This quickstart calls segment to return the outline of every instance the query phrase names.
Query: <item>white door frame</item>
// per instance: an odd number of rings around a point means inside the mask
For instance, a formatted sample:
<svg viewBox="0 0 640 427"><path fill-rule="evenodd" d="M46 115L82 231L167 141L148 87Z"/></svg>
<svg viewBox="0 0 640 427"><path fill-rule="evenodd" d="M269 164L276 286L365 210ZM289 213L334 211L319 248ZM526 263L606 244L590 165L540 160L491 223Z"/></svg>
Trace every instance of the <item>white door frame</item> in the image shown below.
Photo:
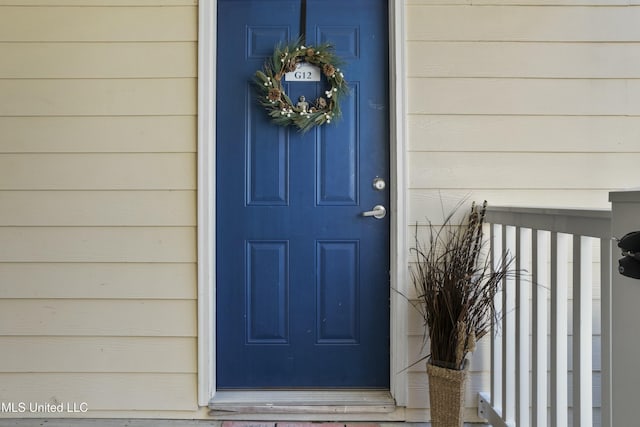
<svg viewBox="0 0 640 427"><path fill-rule="evenodd" d="M217 0L200 0L198 8L199 18L198 51L198 188L197 226L198 252L198 405L207 406L216 393L215 342L216 248L215 222L216 214L216 168L215 150L216 122L216 46ZM404 0L389 0L389 5L390 151L390 201L391 205L390 256L390 270L391 287L404 293L407 282L407 199L406 137L405 42L405 11ZM390 391L398 406L405 406L407 397L407 375L404 369L407 365L406 301L392 289L390 317L391 341Z"/></svg>

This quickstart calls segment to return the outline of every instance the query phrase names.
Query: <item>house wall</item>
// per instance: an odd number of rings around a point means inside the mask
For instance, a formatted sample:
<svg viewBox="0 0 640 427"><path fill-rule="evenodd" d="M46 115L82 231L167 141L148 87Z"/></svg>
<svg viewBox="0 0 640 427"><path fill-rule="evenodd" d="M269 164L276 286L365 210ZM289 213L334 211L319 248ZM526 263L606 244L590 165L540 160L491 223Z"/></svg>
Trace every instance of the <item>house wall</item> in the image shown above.
<svg viewBox="0 0 640 427"><path fill-rule="evenodd" d="M197 409L196 280L196 127L197 5L195 0L0 0L0 293L0 402L87 402L91 416L187 418L205 417L206 413ZM637 78L640 61L640 4L635 0L491 0L472 2L461 0L406 0L408 103L409 223L425 225L425 218L437 218L442 200L448 207L464 196L498 205L606 208L608 190L637 186L633 172L640 159L640 82ZM427 386L422 365L409 369L408 418L422 421L428 414ZM487 343L482 343L472 362L468 417L474 419L475 391L488 389ZM409 313L409 359L420 353L421 327L415 313Z"/></svg>
<svg viewBox="0 0 640 427"><path fill-rule="evenodd" d="M409 179L409 224L426 224L427 217L437 222L441 216L441 200L447 209L466 196L473 200L488 200L491 205L580 208L608 208L608 190L638 186L639 180L630 173L640 161L640 28L636 24L640 18L640 2L630 0L406 0L407 31L406 36L408 89ZM428 399L424 369L420 364L409 372L409 416L415 419L425 416ZM484 341L484 348L474 354L466 402L475 407L477 390L489 391L487 345ZM599 381L599 316L594 321L594 405L600 405ZM418 317L412 315L409 324L409 359L420 351L421 329Z"/></svg>
<svg viewBox="0 0 640 427"><path fill-rule="evenodd" d="M0 402L87 403L90 416L192 418L197 408L196 213L196 128L197 6L194 0L0 0ZM1 412L0 416L74 416L78 414L32 413Z"/></svg>

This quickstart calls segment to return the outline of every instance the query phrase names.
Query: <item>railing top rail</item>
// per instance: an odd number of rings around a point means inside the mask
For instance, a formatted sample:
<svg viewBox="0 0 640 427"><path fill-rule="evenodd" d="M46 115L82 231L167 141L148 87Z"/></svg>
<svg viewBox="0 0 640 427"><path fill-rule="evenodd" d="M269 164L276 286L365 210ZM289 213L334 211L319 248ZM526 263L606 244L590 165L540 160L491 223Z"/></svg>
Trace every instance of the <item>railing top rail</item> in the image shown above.
<svg viewBox="0 0 640 427"><path fill-rule="evenodd" d="M506 225L578 235L608 239L611 237L611 210L552 209L548 208L536 208L508 207L491 207L487 208L486 220L490 223Z"/></svg>

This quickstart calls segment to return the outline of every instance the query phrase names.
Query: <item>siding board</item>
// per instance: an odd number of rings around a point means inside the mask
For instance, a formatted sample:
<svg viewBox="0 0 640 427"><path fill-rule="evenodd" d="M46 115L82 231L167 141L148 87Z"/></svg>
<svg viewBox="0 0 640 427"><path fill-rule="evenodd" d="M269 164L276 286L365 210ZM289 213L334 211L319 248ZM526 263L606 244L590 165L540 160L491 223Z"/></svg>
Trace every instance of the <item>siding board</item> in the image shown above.
<svg viewBox="0 0 640 427"><path fill-rule="evenodd" d="M411 174L409 184L411 188L434 189L468 188L479 189L594 189L607 190L613 188L623 188L630 184L628 171L634 170L640 159L640 154L621 154L609 153L605 154L559 153L550 154L544 153L424 153L413 153L409 160ZM522 170L525 163L527 167L526 172Z"/></svg>
<svg viewBox="0 0 640 427"><path fill-rule="evenodd" d="M196 152L196 116L137 116L131 117L123 116L115 117L0 117L0 132L3 136L1 151L7 153L98 153L111 152L116 153L139 152L157 153L164 152Z"/></svg>
<svg viewBox="0 0 640 427"><path fill-rule="evenodd" d="M439 6L445 5L449 6L454 5L472 5L472 0L405 0L407 6L432 6L441 5Z"/></svg>
<svg viewBox="0 0 640 427"><path fill-rule="evenodd" d="M169 410L196 410L196 383L197 379L195 374L157 374L109 373L32 373L10 374L0 374L0 400L6 402L64 402L86 402L90 411L111 410Z"/></svg>
<svg viewBox="0 0 640 427"><path fill-rule="evenodd" d="M410 6L421 6L452 5L497 5L528 6L617 6L625 6L638 4L638 0L406 0L406 4Z"/></svg>
<svg viewBox="0 0 640 427"><path fill-rule="evenodd" d="M504 6L508 5L517 6L581 6L588 7L611 6L631 6L639 4L637 0L473 0L473 5L491 5Z"/></svg>
<svg viewBox="0 0 640 427"><path fill-rule="evenodd" d="M407 43L408 57L408 77L493 77L528 78L637 78L640 67L640 43L549 43L489 42L434 42L412 41Z"/></svg>
<svg viewBox="0 0 640 427"><path fill-rule="evenodd" d="M196 261L196 235L193 227L61 227L0 227L0 262L137 262L165 262L192 263Z"/></svg>
<svg viewBox="0 0 640 427"><path fill-rule="evenodd" d="M408 65L409 205L408 217L411 225L418 223L418 235L426 239L428 218L436 223L462 199L477 200L487 199L491 205L579 208L607 208L609 190L634 186L627 173L639 160L640 114L640 90L638 70L640 66L640 27L634 24L640 17L640 8L627 6L635 3L621 0L408 0L406 44ZM417 366L409 373L408 418L423 421L428 414L428 404L428 382L421 366ZM599 382L600 346L599 289L594 289L594 413L599 414L600 397ZM489 391L489 352L481 346L472 357L482 391ZM408 326L410 355L420 351L421 320L410 316ZM468 392L467 412L475 405L475 396ZM409 226L407 233L412 237L416 228Z"/></svg>
<svg viewBox="0 0 640 427"><path fill-rule="evenodd" d="M592 80L576 79L572 80L542 79L521 79L415 78L408 81L408 91L412 94L408 102L410 113L431 114L464 114L543 115L640 115L640 80Z"/></svg>
<svg viewBox="0 0 640 427"><path fill-rule="evenodd" d="M73 41L94 42L111 41L115 42L124 41L197 41L197 6L173 7L23 7L3 6L0 15L0 41L25 42L62 42Z"/></svg>
<svg viewBox="0 0 640 427"><path fill-rule="evenodd" d="M195 154L107 154L0 154L0 190L142 190L195 190Z"/></svg>
<svg viewBox="0 0 640 427"><path fill-rule="evenodd" d="M0 80L0 116L116 116L139 115L196 115L196 80L188 78L177 78L175 79L79 79L28 79L16 80L8 79Z"/></svg>
<svg viewBox="0 0 640 427"><path fill-rule="evenodd" d="M418 329L418 335L411 335L412 332L409 332L408 339L408 346L409 350L408 355L408 365L407 372L412 373L421 373L426 376L426 360L416 363L415 362L428 353L428 350L421 351L422 345L422 338L421 331ZM489 356L490 344L489 340L481 339L477 344L477 350L468 357L469 365L469 372L476 374L485 372L490 370L490 360Z"/></svg>
<svg viewBox="0 0 640 427"><path fill-rule="evenodd" d="M135 300L82 300L15 299L11 300L0 300L0 335L11 336L89 336L98 337L102 336L195 337L197 332L195 301Z"/></svg>
<svg viewBox="0 0 640 427"><path fill-rule="evenodd" d="M0 298L11 299L155 299L195 300L197 296L196 263L30 263L4 263L0 265Z"/></svg>
<svg viewBox="0 0 640 427"><path fill-rule="evenodd" d="M628 7L577 7L503 6L450 6L407 6L407 40L456 41L529 41L574 42L594 41L599 42L620 42L640 40L640 26L635 24L640 21L640 8Z"/></svg>
<svg viewBox="0 0 640 427"><path fill-rule="evenodd" d="M409 150L414 151L465 151L508 152L535 152L626 153L640 153L640 117L616 116L510 116L489 115L473 116L449 115L413 115L408 117L409 135Z"/></svg>
<svg viewBox="0 0 640 427"><path fill-rule="evenodd" d="M196 6L199 0L0 0L0 6L27 6L31 7L40 6L52 7L57 6L85 6L89 7L112 6L125 6L129 7L138 6L154 7L163 6Z"/></svg>
<svg viewBox="0 0 640 427"><path fill-rule="evenodd" d="M478 201L487 200L491 206L506 206L529 207L549 206L561 208L592 209L601 209L610 208L608 200L609 189L539 189L517 188L507 189L461 188L448 190L440 189L413 189L408 192L409 206L408 216L410 225L414 225L418 222L425 225L428 219L436 221L442 219L443 212L450 212L460 201L465 199Z"/></svg>
<svg viewBox="0 0 640 427"><path fill-rule="evenodd" d="M196 77L197 49L195 42L160 43L0 43L0 58L15 58L15 60L0 62L0 78L30 79L47 78L179 78Z"/></svg>
<svg viewBox="0 0 640 427"><path fill-rule="evenodd" d="M197 357L196 171L197 56L198 9L196 0L0 0L0 165L0 349L0 400L4 402L87 402L90 412L82 417L164 417L201 418L208 414L198 410ZM55 417L69 414L45 414Z"/></svg>
<svg viewBox="0 0 640 427"><path fill-rule="evenodd" d="M0 337L0 365L4 373L21 372L38 372L49 373L79 372L146 373L196 373L196 338L116 337ZM161 353L163 357L156 357Z"/></svg>
<svg viewBox="0 0 640 427"><path fill-rule="evenodd" d="M421 373L409 373L408 378L409 398L407 404L408 408L430 408L428 385L428 380L426 372ZM465 399L468 408L472 405L468 404L477 400L478 392L489 390L489 375L486 373L471 373L466 384L465 395Z"/></svg>
<svg viewBox="0 0 640 427"><path fill-rule="evenodd" d="M192 190L186 191L16 191L0 191L0 226L196 226L196 193Z"/></svg>

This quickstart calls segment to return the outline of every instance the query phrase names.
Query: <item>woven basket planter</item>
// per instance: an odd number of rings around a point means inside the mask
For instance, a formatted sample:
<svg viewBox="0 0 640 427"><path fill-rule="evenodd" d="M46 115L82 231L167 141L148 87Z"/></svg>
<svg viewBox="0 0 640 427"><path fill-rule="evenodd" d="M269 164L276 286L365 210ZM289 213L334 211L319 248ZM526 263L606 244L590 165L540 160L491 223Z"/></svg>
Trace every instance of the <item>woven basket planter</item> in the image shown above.
<svg viewBox="0 0 640 427"><path fill-rule="evenodd" d="M429 380L429 392L431 412L431 421L433 427L462 427L464 421L465 393L465 389L468 373L467 363L463 370L457 370L440 367L427 362L427 372Z"/></svg>

